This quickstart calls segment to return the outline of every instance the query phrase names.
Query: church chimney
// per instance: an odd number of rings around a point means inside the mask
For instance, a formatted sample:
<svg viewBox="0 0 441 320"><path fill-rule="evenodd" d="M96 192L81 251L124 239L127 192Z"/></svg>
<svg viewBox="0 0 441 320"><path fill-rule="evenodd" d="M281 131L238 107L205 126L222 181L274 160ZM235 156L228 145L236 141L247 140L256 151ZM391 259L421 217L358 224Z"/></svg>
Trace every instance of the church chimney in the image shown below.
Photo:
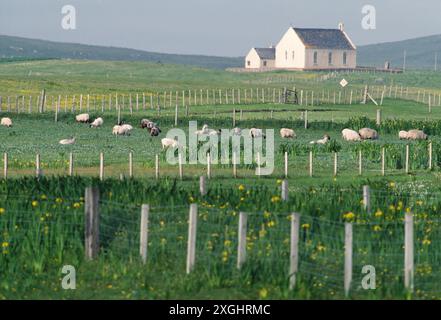
<svg viewBox="0 0 441 320"><path fill-rule="evenodd" d="M344 31L344 23L343 22L339 22L338 27L340 31Z"/></svg>

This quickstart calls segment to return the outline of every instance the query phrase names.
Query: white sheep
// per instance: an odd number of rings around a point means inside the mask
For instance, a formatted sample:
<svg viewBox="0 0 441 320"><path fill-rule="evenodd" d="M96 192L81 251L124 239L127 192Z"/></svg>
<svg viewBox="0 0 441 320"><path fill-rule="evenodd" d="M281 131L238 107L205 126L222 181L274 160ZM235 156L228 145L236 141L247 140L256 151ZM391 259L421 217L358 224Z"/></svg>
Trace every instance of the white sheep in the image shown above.
<svg viewBox="0 0 441 320"><path fill-rule="evenodd" d="M242 132L241 128L237 127L236 127L234 128L233 129L233 135L240 136Z"/></svg>
<svg viewBox="0 0 441 320"><path fill-rule="evenodd" d="M408 139L408 132L403 130L402 130L400 131L399 132L399 139L402 140Z"/></svg>
<svg viewBox="0 0 441 320"><path fill-rule="evenodd" d="M370 139L371 140L375 140L379 138L377 131L373 129L367 128L363 128L359 130L359 134L362 140L366 140Z"/></svg>
<svg viewBox="0 0 441 320"><path fill-rule="evenodd" d="M280 134L282 138L296 138L296 134L295 134L294 130L286 128L283 128L280 130Z"/></svg>
<svg viewBox="0 0 441 320"><path fill-rule="evenodd" d="M64 145L70 145L74 144L76 140L74 136L73 138L67 139L63 139L59 141L59 144Z"/></svg>
<svg viewBox="0 0 441 320"><path fill-rule="evenodd" d="M11 127L12 125L12 121L11 119L7 117L3 117L2 119L1 117L1 124L2 126Z"/></svg>
<svg viewBox="0 0 441 320"><path fill-rule="evenodd" d="M90 126L90 127L97 128L103 125L104 122L102 118L100 117L99 117L93 121Z"/></svg>
<svg viewBox="0 0 441 320"><path fill-rule="evenodd" d="M76 121L82 123L88 123L90 119L90 118L89 114L85 113L84 114L80 114L76 116Z"/></svg>
<svg viewBox="0 0 441 320"><path fill-rule="evenodd" d="M319 144L324 145L328 143L331 139L331 137L329 135L325 134L322 139L314 141L311 141L310 144Z"/></svg>
<svg viewBox="0 0 441 320"><path fill-rule="evenodd" d="M180 146L178 142L179 141L177 141L173 139L167 138L163 138L162 140L161 138L162 149L166 149L170 147L174 148L178 148Z"/></svg>
<svg viewBox="0 0 441 320"><path fill-rule="evenodd" d="M113 127L112 134L117 135L130 135L131 132L133 128L131 125L125 124L123 125L116 125Z"/></svg>
<svg viewBox="0 0 441 320"><path fill-rule="evenodd" d="M202 128L202 130L199 130L195 131L195 134L198 135L207 135L209 133L208 126L207 124L204 124Z"/></svg>
<svg viewBox="0 0 441 320"><path fill-rule="evenodd" d="M342 135L344 140L349 141L361 141L361 138L358 132L355 131L350 129L346 129L342 130Z"/></svg>
<svg viewBox="0 0 441 320"><path fill-rule="evenodd" d="M421 130L417 130L416 129L408 131L407 138L409 140L426 140L428 136Z"/></svg>
<svg viewBox="0 0 441 320"><path fill-rule="evenodd" d="M264 134L262 129L255 128L251 128L249 132L250 137L252 138L256 138L261 137L265 138L265 134Z"/></svg>

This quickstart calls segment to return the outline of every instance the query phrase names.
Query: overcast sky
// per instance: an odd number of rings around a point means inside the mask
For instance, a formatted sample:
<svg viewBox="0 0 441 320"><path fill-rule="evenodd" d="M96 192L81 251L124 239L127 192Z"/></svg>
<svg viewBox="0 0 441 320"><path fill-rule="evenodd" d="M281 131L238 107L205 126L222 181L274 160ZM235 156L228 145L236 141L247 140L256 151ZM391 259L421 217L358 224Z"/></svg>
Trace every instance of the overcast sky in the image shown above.
<svg viewBox="0 0 441 320"><path fill-rule="evenodd" d="M277 43L290 25L301 27L317 27L336 28L339 21L343 21L347 31L357 45L400 40L434 34L441 34L441 0L333 0L0 0L0 34L69 42L76 42L88 44L119 46L159 52L229 56L244 56L251 47L267 46ZM77 9L76 30L64 30L61 26L62 15L61 10L64 5L72 5ZM366 30L361 27L363 5L373 5L376 9L376 30Z"/></svg>

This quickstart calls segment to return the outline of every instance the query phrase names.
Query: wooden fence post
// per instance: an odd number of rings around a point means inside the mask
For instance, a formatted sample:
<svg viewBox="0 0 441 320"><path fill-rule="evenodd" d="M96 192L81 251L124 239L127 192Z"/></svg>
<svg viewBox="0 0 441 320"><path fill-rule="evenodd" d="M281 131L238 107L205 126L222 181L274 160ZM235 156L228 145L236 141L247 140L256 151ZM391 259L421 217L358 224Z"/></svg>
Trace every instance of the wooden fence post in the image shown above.
<svg viewBox="0 0 441 320"><path fill-rule="evenodd" d="M131 152L129 152L129 177L132 178L133 176L133 153Z"/></svg>
<svg viewBox="0 0 441 320"><path fill-rule="evenodd" d="M304 128L307 129L308 129L308 112L306 109L304 112Z"/></svg>
<svg viewBox="0 0 441 320"><path fill-rule="evenodd" d="M338 153L336 152L334 152L334 177L337 177L338 171Z"/></svg>
<svg viewBox="0 0 441 320"><path fill-rule="evenodd" d="M187 258L186 273L189 274L193 270L195 263L195 257L196 243L197 221L198 209L197 204L191 204L190 206L189 219L188 240L187 247Z"/></svg>
<svg viewBox="0 0 441 320"><path fill-rule="evenodd" d="M432 141L429 142L429 148L428 146L429 150L428 149L429 157L429 162L428 167L429 165L429 170L432 170L433 169L433 165L432 161L433 153Z"/></svg>
<svg viewBox="0 0 441 320"><path fill-rule="evenodd" d="M298 271L299 249L298 251L299 239L300 213L292 213L291 218L291 231L290 254L290 258L289 281L289 289L292 290L294 289L296 282L296 276Z"/></svg>
<svg viewBox="0 0 441 320"><path fill-rule="evenodd" d="M143 204L141 208L141 212L140 233L140 255L142 259L142 264L146 264L147 259L148 247L148 234L149 214L150 208L148 204Z"/></svg>
<svg viewBox="0 0 441 320"><path fill-rule="evenodd" d="M406 289L410 292L412 292L414 287L414 227L413 214L409 212L405 214L405 242L404 246L405 250L404 263L404 284Z"/></svg>
<svg viewBox="0 0 441 320"><path fill-rule="evenodd" d="M205 196L207 194L206 185L206 177L204 176L200 176L199 183L199 187L201 196Z"/></svg>
<svg viewBox="0 0 441 320"><path fill-rule="evenodd" d="M178 124L178 104L176 104L175 109L175 126L179 125Z"/></svg>
<svg viewBox="0 0 441 320"><path fill-rule="evenodd" d="M69 176L73 176L74 164L74 157L72 151L69 155Z"/></svg>
<svg viewBox="0 0 441 320"><path fill-rule="evenodd" d="M406 146L405 164L405 170L406 174L409 174L409 148L410 148L408 144Z"/></svg>
<svg viewBox="0 0 441 320"><path fill-rule="evenodd" d="M183 167L182 158L182 154L179 150L178 155L178 161L179 173L179 177L181 181L183 178Z"/></svg>
<svg viewBox="0 0 441 320"><path fill-rule="evenodd" d="M359 175L362 175L362 152L363 151L359 150Z"/></svg>
<svg viewBox="0 0 441 320"><path fill-rule="evenodd" d="M40 154L36 154L36 176L38 179L41 175L42 174L41 169L41 163Z"/></svg>
<svg viewBox="0 0 441 320"><path fill-rule="evenodd" d="M237 178L237 156L236 151L233 151L233 177L236 178Z"/></svg>
<svg viewBox="0 0 441 320"><path fill-rule="evenodd" d="M381 109L377 109L376 118L376 125L379 126L381 125Z"/></svg>
<svg viewBox="0 0 441 320"><path fill-rule="evenodd" d="M364 210L368 213L370 213L371 209L370 200L370 188L368 185L364 185L366 186L363 186L363 204Z"/></svg>
<svg viewBox="0 0 441 320"><path fill-rule="evenodd" d="M247 224L247 213L243 212L240 212L239 215L238 236L238 249L237 264L237 268L240 270L243 264L245 263L246 259L246 246Z"/></svg>
<svg viewBox="0 0 441 320"><path fill-rule="evenodd" d="M100 162L99 177L101 181L104 179L104 155L101 151L100 156Z"/></svg>
<svg viewBox="0 0 441 320"><path fill-rule="evenodd" d="M3 176L5 180L7 179L8 175L8 155L5 151L3 159L4 164L3 162Z"/></svg>
<svg viewBox="0 0 441 320"><path fill-rule="evenodd" d="M345 296L348 296L349 294L350 289L352 280L352 271L353 265L352 267L353 241L353 227L352 223L345 223L345 245L344 272L344 286Z"/></svg>
<svg viewBox="0 0 441 320"><path fill-rule="evenodd" d="M85 253L86 259L91 260L95 259L98 256L99 248L99 189L97 188L87 187L85 191Z"/></svg>
<svg viewBox="0 0 441 320"><path fill-rule="evenodd" d="M209 180L211 177L211 158L210 153L207 153L207 176Z"/></svg>
<svg viewBox="0 0 441 320"><path fill-rule="evenodd" d="M381 154L381 170L382 176L385 176L385 149L383 146Z"/></svg>
<svg viewBox="0 0 441 320"><path fill-rule="evenodd" d="M288 152L285 152L284 155L284 164L285 178L288 178Z"/></svg>
<svg viewBox="0 0 441 320"><path fill-rule="evenodd" d="M155 177L157 181L159 178L159 156L157 153L155 156Z"/></svg>
<svg viewBox="0 0 441 320"><path fill-rule="evenodd" d="M282 181L281 188L281 199L284 201L288 201L289 196L288 181L286 179Z"/></svg>
<svg viewBox="0 0 441 320"><path fill-rule="evenodd" d="M313 153L314 152L310 151L309 156L309 174L311 178L313 175Z"/></svg>

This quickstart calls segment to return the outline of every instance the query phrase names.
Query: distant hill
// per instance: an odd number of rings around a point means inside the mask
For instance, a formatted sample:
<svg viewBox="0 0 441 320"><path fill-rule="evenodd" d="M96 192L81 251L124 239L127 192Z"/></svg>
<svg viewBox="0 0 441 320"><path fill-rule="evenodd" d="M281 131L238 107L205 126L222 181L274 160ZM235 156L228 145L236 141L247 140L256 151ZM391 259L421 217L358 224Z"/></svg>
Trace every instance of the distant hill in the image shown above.
<svg viewBox="0 0 441 320"><path fill-rule="evenodd" d="M403 67L403 61L404 51L406 51L406 64L407 68L418 69L434 69L435 53L438 52L438 70L441 70L441 35L435 35L401 41L376 44L358 47L358 53L357 64L361 66L384 66L384 61L390 61L393 68L394 67Z"/></svg>
<svg viewBox="0 0 441 320"><path fill-rule="evenodd" d="M230 67L239 67L243 65L243 58L238 58L220 57L197 55L164 54L124 48L97 46L68 43L64 43L0 35L0 60L46 59L51 58L97 60L117 60L154 62L172 64L181 64L197 66L206 68L223 69Z"/></svg>
<svg viewBox="0 0 441 320"><path fill-rule="evenodd" d="M221 69L243 66L243 57L236 58L195 55L166 54L132 49L56 42L0 35L0 60L47 59L54 58L96 60L127 61L142 61L189 65L215 69ZM358 65L383 67L386 60L391 62L392 67L402 67L404 49L407 53L407 68L418 69L433 69L435 53L438 52L438 64L441 71L441 35L436 35L395 42L382 43L358 47Z"/></svg>

